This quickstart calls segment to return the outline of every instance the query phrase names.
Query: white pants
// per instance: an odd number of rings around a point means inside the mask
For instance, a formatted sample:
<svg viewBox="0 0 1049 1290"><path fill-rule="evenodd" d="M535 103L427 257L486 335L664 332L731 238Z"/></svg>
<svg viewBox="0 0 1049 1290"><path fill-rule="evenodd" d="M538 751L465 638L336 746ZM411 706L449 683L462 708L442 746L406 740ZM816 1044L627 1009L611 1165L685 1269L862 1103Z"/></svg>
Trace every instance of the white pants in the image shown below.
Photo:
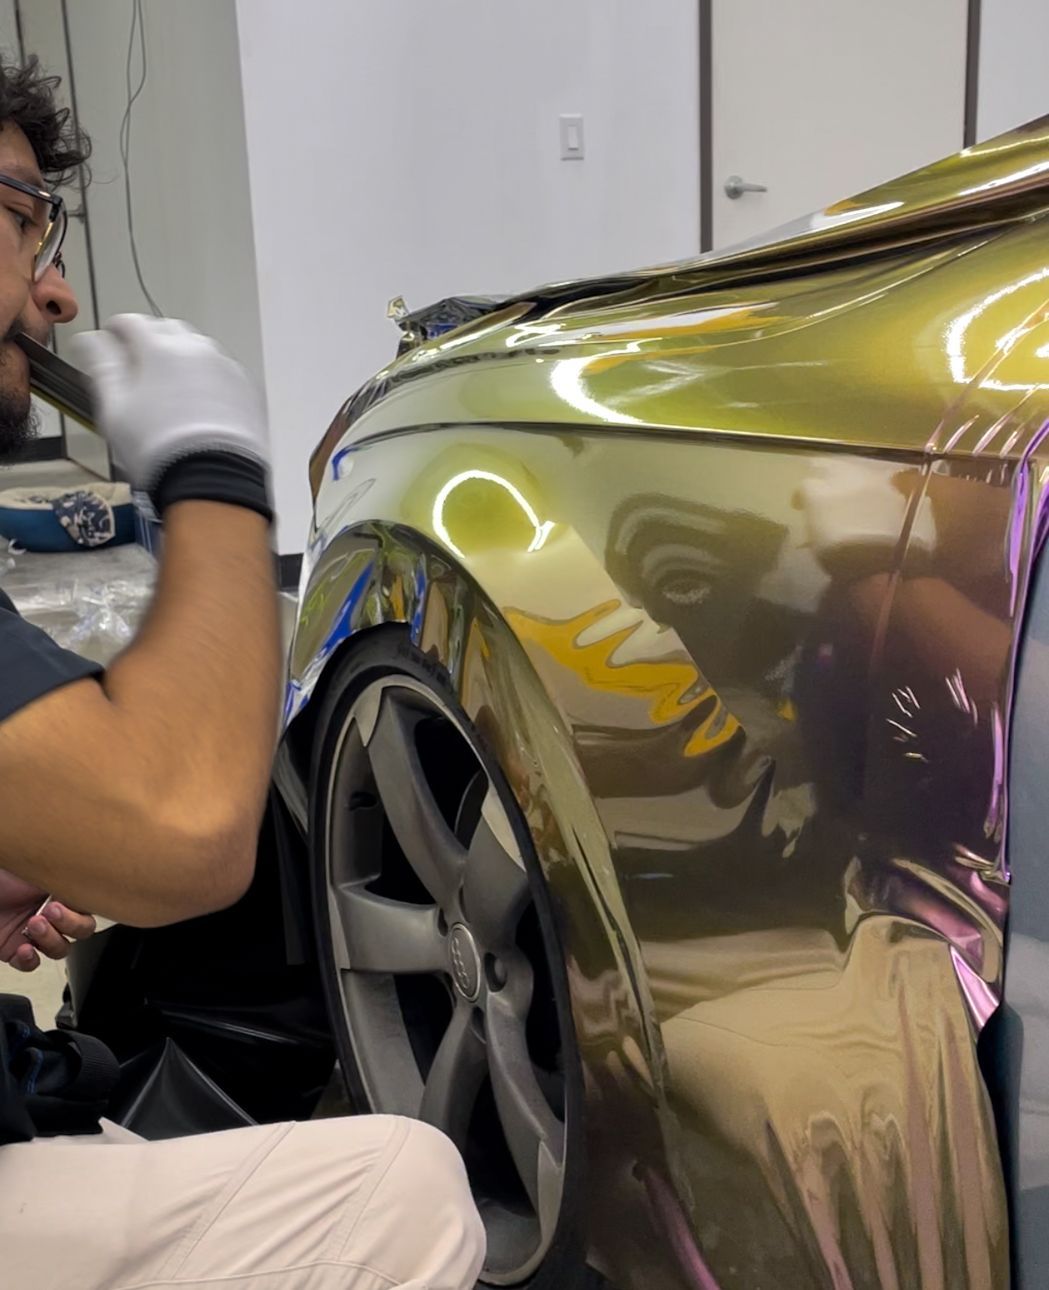
<svg viewBox="0 0 1049 1290"><path fill-rule="evenodd" d="M414 1121L383 1115L253 1127L151 1143L105 1121L102 1136L52 1138L0 1147L0 1285L33 1290L151 1290L155 1288L259 1290L471 1290L483 1261L485 1238L458 1152L440 1132Z"/></svg>

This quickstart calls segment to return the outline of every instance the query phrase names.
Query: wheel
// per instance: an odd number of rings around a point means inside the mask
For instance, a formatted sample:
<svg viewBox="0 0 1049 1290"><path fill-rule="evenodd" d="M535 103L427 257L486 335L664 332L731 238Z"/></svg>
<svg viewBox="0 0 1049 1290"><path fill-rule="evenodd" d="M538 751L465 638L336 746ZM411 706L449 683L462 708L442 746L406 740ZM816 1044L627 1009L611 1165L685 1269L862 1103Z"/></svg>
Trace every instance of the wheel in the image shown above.
<svg viewBox="0 0 1049 1290"><path fill-rule="evenodd" d="M362 640L339 666L320 711L311 778L311 860L318 949L339 1058L353 1109L420 1117L444 1131L462 1152L489 1240L482 1284L545 1290L584 1290L604 1284L585 1266L578 1220L583 1185L582 1084L564 966L547 892L521 813L499 768L487 753L443 674L414 647L401 629L383 627Z"/></svg>

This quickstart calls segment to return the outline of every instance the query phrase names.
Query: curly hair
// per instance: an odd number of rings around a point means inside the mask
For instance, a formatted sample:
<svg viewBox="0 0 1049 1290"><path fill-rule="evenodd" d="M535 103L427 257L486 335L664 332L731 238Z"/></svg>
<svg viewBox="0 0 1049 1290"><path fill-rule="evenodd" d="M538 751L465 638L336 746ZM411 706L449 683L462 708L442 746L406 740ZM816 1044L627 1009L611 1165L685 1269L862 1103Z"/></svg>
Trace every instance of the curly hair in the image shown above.
<svg viewBox="0 0 1049 1290"><path fill-rule="evenodd" d="M43 175L51 183L57 185L67 182L86 161L90 153L90 140L79 128L70 110L56 105L55 94L62 78L44 73L35 54L22 65L0 62L0 127L10 122L20 127L32 148Z"/></svg>

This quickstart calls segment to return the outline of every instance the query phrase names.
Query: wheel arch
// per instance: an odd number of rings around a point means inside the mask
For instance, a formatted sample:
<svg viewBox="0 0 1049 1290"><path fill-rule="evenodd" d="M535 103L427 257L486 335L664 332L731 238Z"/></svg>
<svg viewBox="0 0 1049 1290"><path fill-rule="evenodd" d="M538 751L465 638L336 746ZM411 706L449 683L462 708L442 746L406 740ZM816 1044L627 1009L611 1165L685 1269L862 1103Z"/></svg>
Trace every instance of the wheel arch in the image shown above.
<svg viewBox="0 0 1049 1290"><path fill-rule="evenodd" d="M572 721L543 680L515 626L505 587L480 583L477 570L454 560L426 535L399 524L372 521L344 531L330 541L307 576L300 598L300 618L291 652L283 750L304 785L326 694L344 659L362 640L403 630L448 681L521 806L550 894L565 954L573 1016L584 1072L584 1092L587 1104L601 1103L600 1117L588 1116L588 1130L604 1138L600 1155L608 1154L609 1127L629 1115L638 1155L649 1164L667 1159L663 1133L665 1098L665 1057L640 951L628 917L609 842L573 748ZM605 1206L595 1197L589 1229L598 1237L593 1259L601 1267L600 1234ZM638 1221L651 1210L638 1170L625 1185L636 1193Z"/></svg>

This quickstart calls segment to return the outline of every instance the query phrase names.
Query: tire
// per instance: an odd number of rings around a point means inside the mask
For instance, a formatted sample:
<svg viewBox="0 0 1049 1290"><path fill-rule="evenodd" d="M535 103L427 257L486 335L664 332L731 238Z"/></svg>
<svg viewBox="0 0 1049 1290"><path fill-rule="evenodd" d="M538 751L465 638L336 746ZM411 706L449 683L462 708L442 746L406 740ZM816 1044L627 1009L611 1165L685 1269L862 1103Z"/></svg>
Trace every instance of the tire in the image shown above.
<svg viewBox="0 0 1049 1290"><path fill-rule="evenodd" d="M404 628L384 627L363 636L338 664L321 706L313 752L310 797L310 865L319 960L339 1059L353 1111L406 1114L440 1126L461 1149L488 1233L489 1251L480 1284L535 1290L595 1290L605 1284L585 1263L580 1217L585 1187L582 1079L564 964L549 897L523 817L503 775L466 716L444 672L413 647Z"/></svg>

